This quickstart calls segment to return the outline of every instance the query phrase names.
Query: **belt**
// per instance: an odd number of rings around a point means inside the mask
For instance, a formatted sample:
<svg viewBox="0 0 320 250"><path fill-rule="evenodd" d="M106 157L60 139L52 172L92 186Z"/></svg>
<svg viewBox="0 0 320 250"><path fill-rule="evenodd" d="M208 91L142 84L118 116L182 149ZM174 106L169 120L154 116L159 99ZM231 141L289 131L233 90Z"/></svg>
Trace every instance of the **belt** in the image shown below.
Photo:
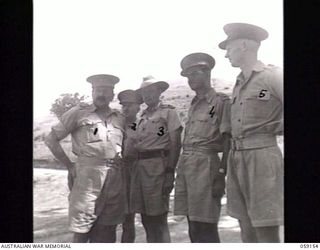
<svg viewBox="0 0 320 250"><path fill-rule="evenodd" d="M94 166L103 166L119 168L120 167L119 162L118 160L112 159L102 159L91 157L83 156L79 156L78 159L78 163L79 161L80 165Z"/></svg>
<svg viewBox="0 0 320 250"><path fill-rule="evenodd" d="M136 160L137 158L136 154L135 156L129 155L131 156L125 156L124 155L123 160L132 161Z"/></svg>
<svg viewBox="0 0 320 250"><path fill-rule="evenodd" d="M137 160L137 156L133 157L134 156L127 156L122 159L124 164L129 165L131 165Z"/></svg>
<svg viewBox="0 0 320 250"><path fill-rule="evenodd" d="M269 147L277 145L276 135L266 134L258 134L256 135L251 135L247 137L245 137L231 138L230 148L233 150L238 150L255 149L260 148Z"/></svg>
<svg viewBox="0 0 320 250"><path fill-rule="evenodd" d="M138 159L145 159L161 157L165 157L169 155L169 151L167 150L151 150L153 151L138 152Z"/></svg>
<svg viewBox="0 0 320 250"><path fill-rule="evenodd" d="M183 153L194 152L198 152L206 154L211 154L221 152L218 150L213 148L209 148L195 147L187 146L183 146Z"/></svg>

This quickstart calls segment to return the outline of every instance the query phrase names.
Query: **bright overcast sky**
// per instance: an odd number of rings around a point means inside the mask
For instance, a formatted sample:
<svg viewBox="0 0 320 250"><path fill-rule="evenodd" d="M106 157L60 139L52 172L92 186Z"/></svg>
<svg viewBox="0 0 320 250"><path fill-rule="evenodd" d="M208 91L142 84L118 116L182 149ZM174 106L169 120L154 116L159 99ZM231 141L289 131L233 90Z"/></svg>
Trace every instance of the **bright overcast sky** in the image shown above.
<svg viewBox="0 0 320 250"><path fill-rule="evenodd" d="M120 79L115 91L138 88L144 76L151 74L160 79L167 80L180 79L180 61L185 55L195 52L203 52L211 54L216 60L216 65L212 72L212 77L221 78L233 82L240 69L232 68L228 60L224 58L225 51L218 48L218 43L227 38L222 28L226 23L235 22L245 22L261 26L269 32L269 38L262 42L259 54L259 59L266 63L274 64L282 67L283 59L283 4L281 0L33 0L34 13L34 116L38 117L49 114L49 110L54 100L62 93L70 93L91 94L91 85L85 81L88 76L101 73L117 75Z"/></svg>

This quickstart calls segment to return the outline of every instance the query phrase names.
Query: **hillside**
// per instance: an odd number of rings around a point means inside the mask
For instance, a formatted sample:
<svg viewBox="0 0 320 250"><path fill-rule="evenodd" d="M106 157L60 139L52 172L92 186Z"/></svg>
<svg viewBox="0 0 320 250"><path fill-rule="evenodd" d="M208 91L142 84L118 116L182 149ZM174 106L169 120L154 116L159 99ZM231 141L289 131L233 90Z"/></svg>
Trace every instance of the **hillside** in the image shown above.
<svg viewBox="0 0 320 250"><path fill-rule="evenodd" d="M57 168L62 168L52 155L49 150L44 143L44 138L50 131L52 126L58 122L58 120L53 114L48 114L48 115L34 120L33 131L33 151L34 167ZM176 107L177 111L182 123L184 123L188 109L192 99L196 95L189 87L186 79L179 79L177 80L173 80L167 81L170 85L169 89L163 93L162 101L165 103L170 104ZM232 83L219 79L212 79L212 85L218 92L222 92L230 95L232 90ZM69 136L60 143L65 150L69 157L73 160L75 160L75 157L71 151L71 137ZM121 109L121 106L116 98L110 105L113 108Z"/></svg>
<svg viewBox="0 0 320 250"><path fill-rule="evenodd" d="M50 131L52 126L58 122L58 120L54 115L48 114L49 115L34 120L33 133L33 151L34 167L51 168L63 168L54 158L44 143L44 138ZM170 104L176 107L180 119L183 125L187 116L187 111L190 105L191 101L195 94L189 87L186 79L180 79L176 80L168 81L170 85L169 89L163 93L161 98L164 103ZM212 85L217 92L222 92L230 96L233 88L233 83L218 79L212 79ZM69 136L60 143L66 152L71 159L71 160L75 160L75 156L71 151L71 137ZM116 98L110 105L112 108L121 109L121 106ZM279 137L278 142L283 152L283 137ZM145 108L144 103L141 108Z"/></svg>

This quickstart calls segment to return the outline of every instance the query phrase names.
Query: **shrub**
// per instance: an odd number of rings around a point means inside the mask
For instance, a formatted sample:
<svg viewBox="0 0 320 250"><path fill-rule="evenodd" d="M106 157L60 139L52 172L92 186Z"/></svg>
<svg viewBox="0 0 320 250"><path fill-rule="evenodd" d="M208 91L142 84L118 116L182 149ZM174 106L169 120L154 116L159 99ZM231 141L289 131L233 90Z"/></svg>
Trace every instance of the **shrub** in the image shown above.
<svg viewBox="0 0 320 250"><path fill-rule="evenodd" d="M70 109L85 100L86 96L82 95L81 97L78 93L73 94L67 93L65 94L61 94L55 101L52 105L50 111L51 113L56 115L59 118L59 120L62 115L63 114Z"/></svg>

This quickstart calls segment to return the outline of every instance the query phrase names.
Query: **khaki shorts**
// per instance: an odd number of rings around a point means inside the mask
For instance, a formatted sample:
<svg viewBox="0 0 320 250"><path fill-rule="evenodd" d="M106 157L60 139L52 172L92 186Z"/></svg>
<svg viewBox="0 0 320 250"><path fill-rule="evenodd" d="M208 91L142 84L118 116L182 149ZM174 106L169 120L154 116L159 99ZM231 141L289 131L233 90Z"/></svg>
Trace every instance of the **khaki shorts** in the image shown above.
<svg viewBox="0 0 320 250"><path fill-rule="evenodd" d="M158 158L142 159L137 160L133 169L132 175L130 205L132 209L131 213L132 212L145 214L151 216L161 215L169 210L169 197L163 195L163 187L165 176L165 167L167 163L167 158L163 157L156 157Z"/></svg>
<svg viewBox="0 0 320 250"><path fill-rule="evenodd" d="M264 148L236 151L230 150L228 161L227 186L227 211L229 215L240 220L249 217L254 227L283 225L283 158L280 150L278 146L274 146Z"/></svg>
<svg viewBox="0 0 320 250"><path fill-rule="evenodd" d="M129 163L129 161L124 162L122 171L125 188L126 209L126 214L131 213L132 209L131 210L130 200L130 196L131 184L132 180L133 168L135 164L136 159L132 159Z"/></svg>
<svg viewBox="0 0 320 250"><path fill-rule="evenodd" d="M179 159L176 181L175 190L174 215L187 215L191 221L194 221L210 223L217 223L220 217L221 203L221 198L212 197L213 171L212 173L213 168L218 168L220 164L220 160L217 154L213 154L209 155L194 151L183 152Z"/></svg>
<svg viewBox="0 0 320 250"><path fill-rule="evenodd" d="M70 193L69 200L69 230L78 233L86 233L90 231L94 223L109 225L119 224L123 221L124 217L125 202L124 189L122 178L121 170L116 168L103 166L94 166L82 165L81 163L77 163L76 168L76 177L74 181L74 185Z"/></svg>
<svg viewBox="0 0 320 250"><path fill-rule="evenodd" d="M106 225L115 225L120 224L124 221L125 215L127 211L127 207L125 183L123 179L123 175L122 170L115 168L110 168L106 178L104 186L101 193L100 197L98 198L96 211L99 215L96 222L97 224ZM97 209L100 207L101 211L100 213Z"/></svg>

